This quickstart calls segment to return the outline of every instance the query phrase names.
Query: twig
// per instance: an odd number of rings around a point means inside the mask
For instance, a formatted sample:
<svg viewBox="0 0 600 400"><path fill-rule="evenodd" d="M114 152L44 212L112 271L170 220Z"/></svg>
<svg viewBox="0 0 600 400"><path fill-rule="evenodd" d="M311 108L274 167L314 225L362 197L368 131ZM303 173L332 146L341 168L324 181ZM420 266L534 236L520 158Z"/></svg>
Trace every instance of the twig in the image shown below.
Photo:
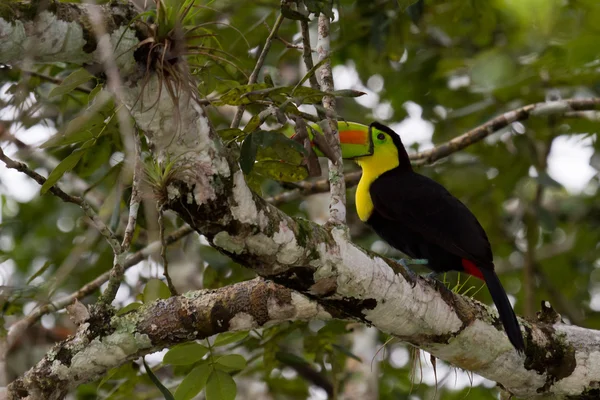
<svg viewBox="0 0 600 400"><path fill-rule="evenodd" d="M140 138L138 134L134 135L135 157L133 171L132 190L129 208L128 221L125 229L121 247L121 252L114 254L113 266L110 272L108 285L105 291L99 298L99 302L105 304L109 304L113 301L120 286L125 270L125 260L132 240L136 225L138 213L142 197L140 188L143 171L141 154L142 148Z"/></svg>
<svg viewBox="0 0 600 400"><path fill-rule="evenodd" d="M256 83L259 73L265 61L267 55L269 51L273 40L276 36L279 28L283 22L284 18L281 13L276 20L274 25L270 32L269 36L267 38L264 46L253 71L250 76L248 81L248 85ZM245 110L245 105L240 105L238 108L233 120L231 124L231 128L238 128L241 121L242 116Z"/></svg>
<svg viewBox="0 0 600 400"><path fill-rule="evenodd" d="M106 226L93 209L83 198L67 194L55 185L49 188L50 192L65 202L75 204L81 207L84 212L88 217L96 229L104 236L115 253L120 253L122 249L118 240L112 231ZM24 173L43 186L47 179L29 168L24 163L13 160L7 156L0 147L0 160L4 162L7 167Z"/></svg>
<svg viewBox="0 0 600 400"><path fill-rule="evenodd" d="M137 133L134 137L134 141L136 154L132 185L132 190L129 208L128 222L124 233L124 237L122 243L122 249L128 252L136 225L137 218L142 196L141 195L141 179L143 175L141 141L139 136Z"/></svg>
<svg viewBox="0 0 600 400"><path fill-rule="evenodd" d="M314 65L312 57L312 51L310 41L310 34L308 22L309 21L301 20L301 30L303 46L303 59L307 69L307 71L311 71L313 69ZM312 89L320 89L315 73L308 78Z"/></svg>
<svg viewBox="0 0 600 400"><path fill-rule="evenodd" d="M26 70L22 70L21 69L22 73L40 78L40 79L59 85L63 84L63 79L58 78L46 75L42 73L34 71ZM78 86L73 89L77 91L87 94L91 94L91 90L87 88L80 86Z"/></svg>
<svg viewBox="0 0 600 400"><path fill-rule="evenodd" d="M287 48L299 50L303 51L305 47L291 43L279 36L277 36L274 38L282 42Z"/></svg>
<svg viewBox="0 0 600 400"><path fill-rule="evenodd" d="M336 104L334 95L327 95L323 97L322 103L327 115L326 124L322 124L331 149L336 156L334 160L329 160L330 201L329 210L330 217L328 221L338 226L344 224L346 219L346 189L343 170L343 165L337 127L337 118L335 108ZM334 91L334 85L330 59L330 23L329 18L325 14L321 13L318 20L318 38L317 51L319 58L319 62L326 60L319 70L321 81L321 91L328 93Z"/></svg>
<svg viewBox="0 0 600 400"><path fill-rule="evenodd" d="M178 292L174 286L169 274L168 269L168 261L166 253L167 245L165 238L164 210L163 205L159 203L157 208L158 214L159 236L160 241L161 245L161 249L160 253L163 264L163 275L165 276L169 290L172 296L177 296Z"/></svg>
<svg viewBox="0 0 600 400"><path fill-rule="evenodd" d="M531 116L567 115L574 116L567 113L575 111L592 110L600 107L600 98L587 98L583 99L571 99L531 104L505 113L468 132L432 149L411 155L410 159L415 161L414 165L430 164L453 153L463 149L483 139L493 133L509 125L514 122L526 120Z"/></svg>
<svg viewBox="0 0 600 400"><path fill-rule="evenodd" d="M19 151L19 158L25 158L20 156L23 153L49 170L53 170L59 163L59 161L47 153L37 150L10 134L3 136L0 132L0 140L6 140L16 145ZM100 208L104 200L102 195L97 191L91 189L86 181L73 174L65 174L62 179L67 178L68 186L75 190L78 193L84 194L87 201L95 208Z"/></svg>
<svg viewBox="0 0 600 400"><path fill-rule="evenodd" d="M23 321L27 321L28 325L33 323L47 313L62 309L76 300L81 300L92 293L109 280L111 271L107 271L93 280L89 282L76 291L51 303L49 303L37 308L28 315ZM123 265L125 270L137 264L157 251L161 244L160 240L150 244L127 258ZM168 245L172 244L191 233L195 231L189 225L185 225L172 233L165 238L164 242Z"/></svg>

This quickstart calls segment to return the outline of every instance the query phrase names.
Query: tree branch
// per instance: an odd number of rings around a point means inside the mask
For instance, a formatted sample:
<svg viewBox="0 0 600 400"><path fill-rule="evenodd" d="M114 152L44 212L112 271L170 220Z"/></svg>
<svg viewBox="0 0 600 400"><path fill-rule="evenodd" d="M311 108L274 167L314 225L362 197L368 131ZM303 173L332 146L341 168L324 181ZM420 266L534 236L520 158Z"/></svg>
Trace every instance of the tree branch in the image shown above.
<svg viewBox="0 0 600 400"><path fill-rule="evenodd" d="M8 399L19 399L28 395L30 400L54 400L63 399L71 389L82 383L92 381L126 362L175 344L208 337L226 331L247 330L274 325L283 322L331 318L329 314L315 302L282 286L258 278L215 290L204 290L153 302L122 316L115 316L109 321L94 321L94 313L87 321L83 320L74 336L58 344L35 366L9 386ZM93 324L104 323L101 330Z"/></svg>
<svg viewBox="0 0 600 400"><path fill-rule="evenodd" d="M321 123L324 132L330 148L335 156L335 160L329 160L330 203L329 206L329 222L338 225L344 224L346 220L346 190L339 137L337 125L336 104L335 96L327 95L321 100L326 113L326 120ZM322 91L328 93L334 91L334 85L330 59L330 24L329 17L322 13L318 17L318 34L317 51L319 58L319 62L324 62L319 69Z"/></svg>
<svg viewBox="0 0 600 400"><path fill-rule="evenodd" d="M600 98L575 98L562 100L536 103L524 106L500 115L470 131L432 149L411 155L410 158L414 161L414 165L430 164L453 153L463 149L506 127L515 122L527 120L530 116L539 116L566 115L573 116L570 112L588 110L594 110L600 106Z"/></svg>

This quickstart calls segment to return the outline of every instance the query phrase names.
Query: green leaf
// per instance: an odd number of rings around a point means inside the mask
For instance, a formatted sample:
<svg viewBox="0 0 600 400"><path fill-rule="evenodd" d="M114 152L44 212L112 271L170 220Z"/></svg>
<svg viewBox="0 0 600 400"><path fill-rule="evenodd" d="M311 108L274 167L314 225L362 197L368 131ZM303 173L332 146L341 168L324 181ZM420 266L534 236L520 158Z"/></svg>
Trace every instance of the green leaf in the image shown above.
<svg viewBox="0 0 600 400"><path fill-rule="evenodd" d="M296 182L304 180L308 177L308 170L306 166L290 164L282 161L259 161L254 166L255 172L271 179L284 182Z"/></svg>
<svg viewBox="0 0 600 400"><path fill-rule="evenodd" d="M105 132L105 127L107 123L107 119L114 114L114 100L108 91L100 91L94 100L93 104L81 114L69 121L64 130L61 129L61 133L54 136L40 146L42 148L47 148L57 146L61 146L88 141L88 140L96 137ZM112 118L108 123L116 124L116 119Z"/></svg>
<svg viewBox="0 0 600 400"><path fill-rule="evenodd" d="M146 359L142 357L143 364L150 379L154 384L161 392L163 395L165 400L175 400L172 394L158 379L154 374L151 369L144 360Z"/></svg>
<svg viewBox="0 0 600 400"><path fill-rule="evenodd" d="M48 148L50 147L67 145L86 141L94 138L98 125L104 122L104 118L98 114L85 113L83 115L76 117L69 122L65 131L60 135L56 135L41 145L40 148Z"/></svg>
<svg viewBox="0 0 600 400"><path fill-rule="evenodd" d="M154 278L149 280L144 288L143 293L143 302L148 303L158 299L166 299L170 297L170 292L167 286L164 282L159 279Z"/></svg>
<svg viewBox="0 0 600 400"><path fill-rule="evenodd" d="M404 11L409 7L415 3L416 3L420 0L397 0L397 2L402 11Z"/></svg>
<svg viewBox="0 0 600 400"><path fill-rule="evenodd" d="M258 144L255 139L255 134L249 134L244 140L241 147L240 158L240 166L244 174L249 174L253 168L256 158L258 148Z"/></svg>
<svg viewBox="0 0 600 400"><path fill-rule="evenodd" d="M36 278L44 273L52 264L52 262L48 260L27 280L26 284L28 285Z"/></svg>
<svg viewBox="0 0 600 400"><path fill-rule="evenodd" d="M142 303L137 302L133 302L125 306L119 310L116 314L118 316L124 315L135 310L136 310L142 306Z"/></svg>
<svg viewBox="0 0 600 400"><path fill-rule="evenodd" d="M244 339L248 336L249 332L247 331L240 331L238 332L225 332L218 335L213 345L214 346L221 346L240 341Z"/></svg>
<svg viewBox="0 0 600 400"><path fill-rule="evenodd" d="M261 124L260 118L260 114L255 114L249 121L244 128L243 132L246 133L250 133L257 129Z"/></svg>
<svg viewBox="0 0 600 400"><path fill-rule="evenodd" d="M126 379L135 381L136 375L137 375L137 371L133 369L132 363L126 363L117 368L111 369L102 379L97 386L96 391L98 391L104 384L112 379L119 380Z"/></svg>
<svg viewBox="0 0 600 400"><path fill-rule="evenodd" d="M235 139L244 134L244 133L245 132L238 128L229 128L225 129L222 129L217 131L217 132L223 141L227 141Z"/></svg>
<svg viewBox="0 0 600 400"><path fill-rule="evenodd" d="M284 161L290 164L300 165L307 154L307 152L303 145L278 132L270 131L261 131L255 133L256 137L253 139L257 142L258 152L256 159L260 161L270 160L275 161L286 160Z"/></svg>
<svg viewBox="0 0 600 400"><path fill-rule="evenodd" d="M310 87L301 86L296 88L293 95L297 102L304 104L309 104L320 103L325 95L327 95L327 93L314 89Z"/></svg>
<svg viewBox="0 0 600 400"><path fill-rule="evenodd" d="M218 277L219 279L218 273L215 268L211 267L212 266L208 266L204 269L203 278L203 287L209 289L213 289L218 287Z"/></svg>
<svg viewBox="0 0 600 400"><path fill-rule="evenodd" d="M99 83L92 89L88 96L88 102L91 103L102 90L103 89L103 85Z"/></svg>
<svg viewBox="0 0 600 400"><path fill-rule="evenodd" d="M206 400L235 400L237 389L235 382L229 374L220 370L214 370L209 377L206 386Z"/></svg>
<svg viewBox="0 0 600 400"><path fill-rule="evenodd" d="M351 352L351 351L344 347L334 343L333 345L332 343L333 348L339 351L349 357L350 357L359 362L362 363L362 359L356 355Z"/></svg>
<svg viewBox="0 0 600 400"><path fill-rule="evenodd" d="M62 96L69 93L79 86L94 78L88 71L82 68L73 72L63 80L63 82L58 86L52 89L49 94L49 98L57 96Z"/></svg>
<svg viewBox="0 0 600 400"><path fill-rule="evenodd" d="M81 149L73 152L58 164L55 168L50 174L44 183L41 188L41 194L45 194L51 187L55 185L60 178L67 172L72 170L77 164L83 156L85 152L85 149Z"/></svg>
<svg viewBox="0 0 600 400"><path fill-rule="evenodd" d="M250 104L253 100L248 96L244 96L244 94L268 88L266 84L263 83L259 84L255 84L239 86L234 88L230 90L224 94L217 100L212 103L218 105L235 105Z"/></svg>
<svg viewBox="0 0 600 400"><path fill-rule="evenodd" d="M112 142L105 137L99 141L93 148L93 151L86 152L78 166L77 171L77 175L82 178L87 178L99 169L104 164L108 162L112 154Z"/></svg>
<svg viewBox="0 0 600 400"><path fill-rule="evenodd" d="M226 367L225 371L230 372L244 369L246 366L246 361L242 355L236 354L228 354L230 355L225 355L221 357L216 360L216 364Z"/></svg>
<svg viewBox="0 0 600 400"><path fill-rule="evenodd" d="M185 365L192 364L200 360L208 353L209 349L202 345L195 342L188 343L182 344L173 347L166 353L163 359L163 363L174 365Z"/></svg>
<svg viewBox="0 0 600 400"><path fill-rule="evenodd" d="M331 92L332 95L336 97L352 97L350 98L359 97L365 95L366 93L361 91L349 89L344 89L340 90L336 90Z"/></svg>
<svg viewBox="0 0 600 400"><path fill-rule="evenodd" d="M302 86L303 83L313 75L315 74L318 69L319 68L326 62L329 60L329 57L325 57L312 67L298 83L294 88L291 93L292 95L293 96L298 88Z"/></svg>
<svg viewBox="0 0 600 400"><path fill-rule="evenodd" d="M195 397L205 386L209 376L213 370L212 366L207 363L204 363L192 369L179 385L175 393L175 400L189 400Z"/></svg>

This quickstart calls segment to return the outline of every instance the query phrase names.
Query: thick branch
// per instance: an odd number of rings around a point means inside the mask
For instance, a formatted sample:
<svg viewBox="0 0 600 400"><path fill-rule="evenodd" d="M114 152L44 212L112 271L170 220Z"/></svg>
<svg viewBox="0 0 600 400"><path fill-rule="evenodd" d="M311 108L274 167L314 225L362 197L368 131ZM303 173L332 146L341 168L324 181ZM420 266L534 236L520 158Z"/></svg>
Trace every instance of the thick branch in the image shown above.
<svg viewBox="0 0 600 400"><path fill-rule="evenodd" d="M33 368L9 386L9 399L19 399L29 395L30 400L46 400L63 399L67 393L81 383L92 381L126 362L175 344L196 339L203 339L221 332L254 329L289 321L327 319L331 316L315 302L282 286L258 278L216 290L204 290L153 302L125 315L113 317L110 321L94 320L98 317L91 311L91 317L79 327L74 336L58 344ZM96 324L105 324L100 331Z"/></svg>

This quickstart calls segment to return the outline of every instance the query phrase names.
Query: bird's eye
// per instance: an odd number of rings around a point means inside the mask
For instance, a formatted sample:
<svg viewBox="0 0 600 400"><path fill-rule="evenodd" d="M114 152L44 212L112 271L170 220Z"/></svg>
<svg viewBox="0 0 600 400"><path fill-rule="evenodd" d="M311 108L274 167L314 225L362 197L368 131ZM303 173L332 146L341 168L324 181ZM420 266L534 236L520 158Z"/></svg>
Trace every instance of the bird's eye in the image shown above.
<svg viewBox="0 0 600 400"><path fill-rule="evenodd" d="M380 133L377 135L377 139L380 140L384 140L385 138L385 137L384 133Z"/></svg>

